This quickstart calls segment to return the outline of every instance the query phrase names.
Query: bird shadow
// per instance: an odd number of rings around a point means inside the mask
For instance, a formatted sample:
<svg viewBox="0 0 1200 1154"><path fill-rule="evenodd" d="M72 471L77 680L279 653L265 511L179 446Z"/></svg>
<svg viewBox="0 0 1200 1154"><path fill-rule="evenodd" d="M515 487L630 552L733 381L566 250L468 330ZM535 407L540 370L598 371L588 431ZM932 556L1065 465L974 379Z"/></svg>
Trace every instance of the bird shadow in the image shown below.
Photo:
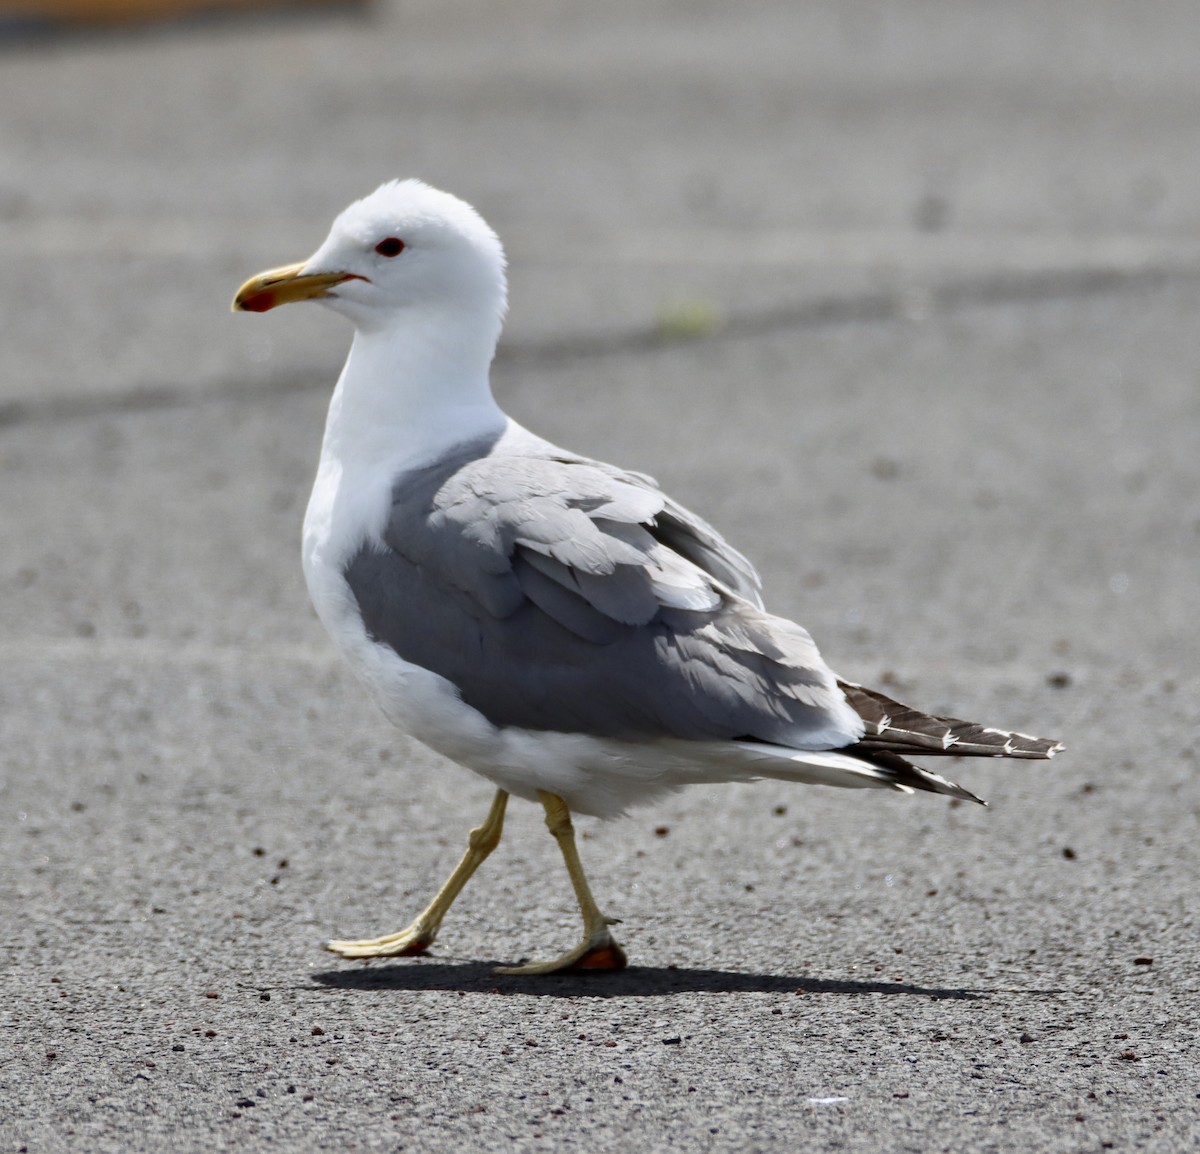
<svg viewBox="0 0 1200 1154"><path fill-rule="evenodd" d="M914 996L940 1000L978 1000L990 997L990 991L959 988L928 987L900 982L827 979L806 975L768 974L694 968L634 966L621 971L596 971L528 977L496 974L493 963L471 962L409 961L402 964L370 965L348 970L332 970L312 974L313 980L328 989L367 991L384 990L466 992L558 998L590 997L595 998L664 997L697 993L789 993L799 995L869 995Z"/></svg>

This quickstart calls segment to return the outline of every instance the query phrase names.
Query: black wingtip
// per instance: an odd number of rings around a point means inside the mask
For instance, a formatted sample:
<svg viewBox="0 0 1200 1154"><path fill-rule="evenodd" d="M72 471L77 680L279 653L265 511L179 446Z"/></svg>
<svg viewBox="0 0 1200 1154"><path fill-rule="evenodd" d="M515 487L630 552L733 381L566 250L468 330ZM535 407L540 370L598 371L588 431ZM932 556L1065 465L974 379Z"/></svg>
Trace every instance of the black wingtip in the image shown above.
<svg viewBox="0 0 1200 1154"><path fill-rule="evenodd" d="M866 728L865 735L855 748L870 751L888 750L905 755L967 757L998 757L1018 759L1049 759L1065 747L1060 741L926 713L892 699L883 693L839 679L838 683L851 707L862 717Z"/></svg>

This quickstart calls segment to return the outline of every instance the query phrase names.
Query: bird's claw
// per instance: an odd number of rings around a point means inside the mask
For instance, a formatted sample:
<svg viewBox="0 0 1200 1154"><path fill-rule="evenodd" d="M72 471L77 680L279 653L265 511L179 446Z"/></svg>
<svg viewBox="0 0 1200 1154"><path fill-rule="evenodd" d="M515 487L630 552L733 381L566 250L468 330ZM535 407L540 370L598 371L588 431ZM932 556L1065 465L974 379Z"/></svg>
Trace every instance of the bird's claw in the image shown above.
<svg viewBox="0 0 1200 1154"><path fill-rule="evenodd" d="M344 958L365 958L415 956L426 953L435 936L418 923L401 931L373 939L355 940L333 940L326 942L324 948Z"/></svg>
<svg viewBox="0 0 1200 1154"><path fill-rule="evenodd" d="M574 949L555 959L512 966L497 967L494 973L506 975L531 976L570 972L593 971L617 971L627 967L626 953L608 931L606 925L598 931L588 936ZM606 918L606 922L616 920Z"/></svg>

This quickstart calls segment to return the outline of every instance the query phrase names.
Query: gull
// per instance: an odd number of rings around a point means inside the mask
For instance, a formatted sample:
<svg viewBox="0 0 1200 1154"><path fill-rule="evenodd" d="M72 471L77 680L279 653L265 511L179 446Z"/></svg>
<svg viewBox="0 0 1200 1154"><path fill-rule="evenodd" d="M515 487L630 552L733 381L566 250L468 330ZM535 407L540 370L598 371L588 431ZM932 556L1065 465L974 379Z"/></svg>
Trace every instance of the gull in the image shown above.
<svg viewBox="0 0 1200 1154"><path fill-rule="evenodd" d="M331 398L317 472L303 524L302 563L313 606L330 636L385 715L410 737L497 786L492 806L445 885L408 927L376 938L328 941L327 948L348 959L416 955L428 951L453 900L500 840L508 795L542 803L548 828L559 845L584 923L581 942L557 958L500 968L518 974L621 969L627 960L588 885L575 842L571 813L611 817L688 784L772 779L837 786L929 792L978 801L968 790L907 760L911 754L1051 758L1061 743L921 712L832 673L805 628L764 610L756 569L711 526L663 492L651 477L580 456L542 439L507 416L494 399L488 376L507 307L505 256L497 236L470 204L415 179L387 183L338 215L326 240L308 260L253 276L235 294L234 311L263 312L287 303L313 299L349 319L355 328L349 355Z"/></svg>

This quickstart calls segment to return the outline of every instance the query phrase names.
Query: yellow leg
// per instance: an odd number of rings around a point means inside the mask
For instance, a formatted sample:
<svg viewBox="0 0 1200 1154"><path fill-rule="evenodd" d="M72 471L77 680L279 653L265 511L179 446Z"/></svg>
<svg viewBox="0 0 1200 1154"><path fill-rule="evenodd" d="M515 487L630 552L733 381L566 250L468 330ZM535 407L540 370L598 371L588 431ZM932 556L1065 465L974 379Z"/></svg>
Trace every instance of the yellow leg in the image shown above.
<svg viewBox="0 0 1200 1154"><path fill-rule="evenodd" d="M608 918L601 913L591 892L579 858L569 809L561 797L539 790L539 797L545 809L547 826L559 844L584 921L583 939L576 948L553 960L497 969L497 973L525 975L549 974L564 971L594 969L617 970L625 968L627 961L625 953L610 933L608 926L618 923L618 919Z"/></svg>
<svg viewBox="0 0 1200 1154"><path fill-rule="evenodd" d="M326 949L347 958L363 958L413 955L425 952L435 939L448 909L474 873L500 841L508 795L505 790L498 790L485 821L470 832L468 849L450 876L429 905L406 929L377 938L356 941L334 940L326 943Z"/></svg>

